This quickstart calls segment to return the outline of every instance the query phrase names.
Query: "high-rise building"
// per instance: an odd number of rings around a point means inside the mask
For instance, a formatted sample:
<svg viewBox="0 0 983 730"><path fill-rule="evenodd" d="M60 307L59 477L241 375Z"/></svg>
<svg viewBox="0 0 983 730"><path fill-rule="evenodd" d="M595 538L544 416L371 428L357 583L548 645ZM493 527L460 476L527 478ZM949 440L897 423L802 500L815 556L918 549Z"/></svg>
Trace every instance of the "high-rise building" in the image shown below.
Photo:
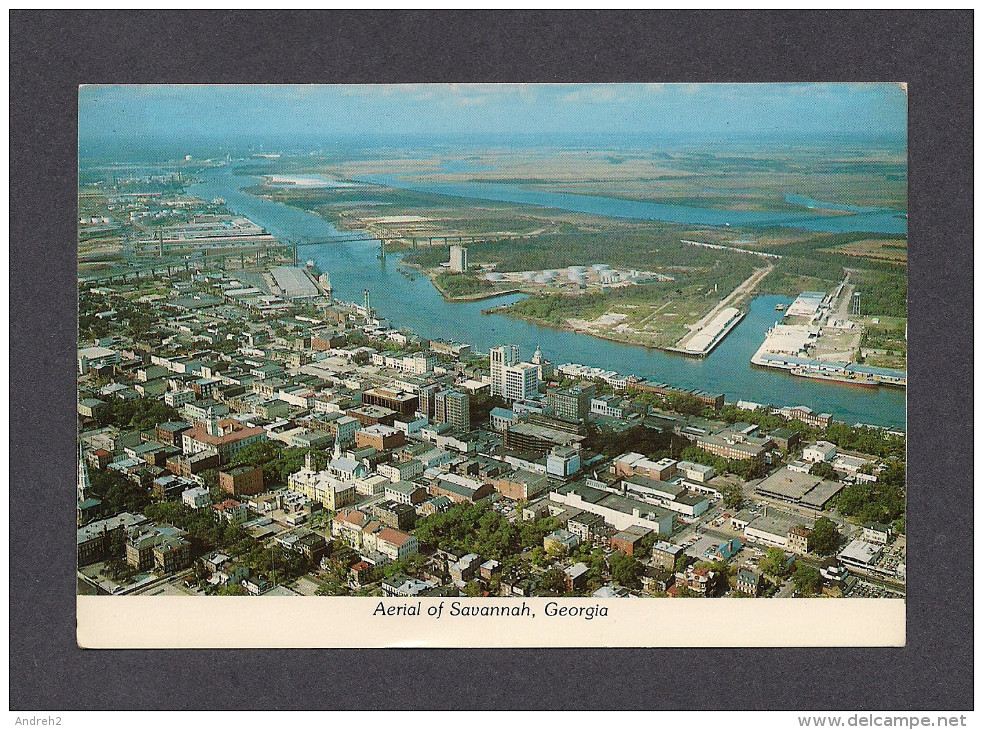
<svg viewBox="0 0 983 730"><path fill-rule="evenodd" d="M435 399L434 421L438 423L447 423L463 431L469 431L471 427L470 416L470 399L468 393L454 389L448 389L437 393Z"/></svg>
<svg viewBox="0 0 983 730"><path fill-rule="evenodd" d="M531 363L521 363L504 367L503 396L507 401L525 400L538 395L538 367Z"/></svg>
<svg viewBox="0 0 983 730"><path fill-rule="evenodd" d="M489 355L490 359L491 387L491 394L501 396L504 394L504 384L505 380L504 369L518 363L519 359L518 347L514 345L503 345L499 347L491 349Z"/></svg>
<svg viewBox="0 0 983 730"><path fill-rule="evenodd" d="M467 249L458 245L450 246L450 271L456 273L461 273L466 271L468 267L467 253Z"/></svg>
<svg viewBox="0 0 983 730"><path fill-rule="evenodd" d="M593 386L573 386L568 388L550 388L547 393L547 403L557 417L569 420L586 420L591 408L591 401L594 391Z"/></svg>

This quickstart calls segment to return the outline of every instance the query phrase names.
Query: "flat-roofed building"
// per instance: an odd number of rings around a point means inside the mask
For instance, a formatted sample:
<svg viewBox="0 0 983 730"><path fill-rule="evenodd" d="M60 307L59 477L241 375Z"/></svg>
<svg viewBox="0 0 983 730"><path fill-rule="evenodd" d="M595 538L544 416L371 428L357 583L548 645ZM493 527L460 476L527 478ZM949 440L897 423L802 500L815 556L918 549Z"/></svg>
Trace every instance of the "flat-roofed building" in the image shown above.
<svg viewBox="0 0 983 730"><path fill-rule="evenodd" d="M392 427L380 424L376 424L357 431L355 435L355 441L356 447L372 447L379 451L387 451L402 446L405 442L405 433Z"/></svg>
<svg viewBox="0 0 983 730"><path fill-rule="evenodd" d="M814 444L807 445L803 450L802 458L807 461L814 463L829 462L836 456L837 450L835 445L826 441L820 441Z"/></svg>
<svg viewBox="0 0 983 730"><path fill-rule="evenodd" d="M591 409L591 400L595 391L593 386L573 386L566 388L550 388L547 392L547 404L554 414L560 418L571 420L586 420Z"/></svg>
<svg viewBox="0 0 983 730"><path fill-rule="evenodd" d="M618 530L625 530L633 526L644 527L663 535L670 534L675 517L670 511L632 498L606 492L578 483L555 488L549 494L550 500L573 508L601 515L605 521Z"/></svg>
<svg viewBox="0 0 983 730"><path fill-rule="evenodd" d="M123 552L126 538L129 531L147 522L147 518L143 515L124 512L112 517L95 521L77 528L77 563L79 567L93 563Z"/></svg>
<svg viewBox="0 0 983 730"><path fill-rule="evenodd" d="M505 381L504 372L505 368L517 364L519 361L518 347L514 345L503 345L499 347L493 348L489 351L491 383L491 395L504 396L504 385Z"/></svg>
<svg viewBox="0 0 983 730"><path fill-rule="evenodd" d="M450 263L449 268L452 273L462 273L467 271L468 267L468 253L465 247L458 245L452 245L450 248Z"/></svg>
<svg viewBox="0 0 983 730"><path fill-rule="evenodd" d="M454 389L447 389L435 394L434 422L439 423L447 423L462 431L469 431L471 427L470 412L470 398L467 392Z"/></svg>
<svg viewBox="0 0 983 730"><path fill-rule="evenodd" d="M494 492L494 488L491 484L487 484L457 474L449 473L440 475L430 487L430 493L435 496L445 496L456 503L467 502L474 503Z"/></svg>
<svg viewBox="0 0 983 730"><path fill-rule="evenodd" d="M254 495L262 492L264 485L262 468L244 465L225 470L219 471L219 485L222 490L231 495Z"/></svg>
<svg viewBox="0 0 983 730"><path fill-rule="evenodd" d="M534 499L548 490L549 486L548 475L524 470L517 470L509 475L500 477L493 482L495 489L505 497L518 501Z"/></svg>
<svg viewBox="0 0 983 730"><path fill-rule="evenodd" d="M555 429L524 422L518 421L509 424L504 434L504 444L506 448L521 451L529 451L546 452L557 446L566 446L583 441L585 437Z"/></svg>
<svg viewBox="0 0 983 730"><path fill-rule="evenodd" d="M666 570L675 571L676 562L679 556L684 553L684 549L681 545L676 545L663 541L659 541L654 544L651 552L653 564Z"/></svg>
<svg viewBox="0 0 983 730"><path fill-rule="evenodd" d="M770 546L785 549L789 549L789 531L797 527L805 527L803 518L776 510L772 508L766 508L765 513L756 517L749 522L743 531L746 538L751 541Z"/></svg>
<svg viewBox="0 0 983 730"><path fill-rule="evenodd" d="M538 367L530 363L520 363L504 367L503 372L503 391L502 395L506 401L526 400L538 396Z"/></svg>
<svg viewBox="0 0 983 730"><path fill-rule="evenodd" d="M824 508L844 487L842 482L826 480L821 477L789 468L785 468L776 472L760 482L755 491L760 496L820 510Z"/></svg>
<svg viewBox="0 0 983 730"><path fill-rule="evenodd" d="M321 296L321 292L305 270L297 267L287 266L280 266L270 270L269 274L272 278L279 295L285 300L312 299Z"/></svg>
<svg viewBox="0 0 983 730"><path fill-rule="evenodd" d="M770 438L754 436L737 431L731 427L714 434L697 437L697 446L712 454L726 459L745 460L760 460L764 458L764 454L772 447L773 443Z"/></svg>
<svg viewBox="0 0 983 730"><path fill-rule="evenodd" d="M883 553L883 546L874 544L860 539L855 539L848 544L837 556L840 563L848 569L856 572L867 573L879 573L878 566Z"/></svg>
<svg viewBox="0 0 983 730"><path fill-rule="evenodd" d="M390 388L384 388L380 387L367 390L362 393L362 404L380 406L395 411L402 417L410 417L418 410L419 402L419 397L415 394Z"/></svg>
<svg viewBox="0 0 983 730"><path fill-rule="evenodd" d="M657 461L653 461L636 452L630 452L617 457L612 464L612 472L619 476L640 476L655 480L667 480L676 475L678 461L666 458Z"/></svg>
<svg viewBox="0 0 983 730"><path fill-rule="evenodd" d="M716 474L715 469L711 466L696 463L687 461L680 461L676 463L676 471L680 476L688 481L695 482L699 484L707 484Z"/></svg>
<svg viewBox="0 0 983 730"><path fill-rule="evenodd" d="M650 530L643 528L632 526L613 535L610 539L610 547L627 555L635 555L637 548L647 535L651 534Z"/></svg>

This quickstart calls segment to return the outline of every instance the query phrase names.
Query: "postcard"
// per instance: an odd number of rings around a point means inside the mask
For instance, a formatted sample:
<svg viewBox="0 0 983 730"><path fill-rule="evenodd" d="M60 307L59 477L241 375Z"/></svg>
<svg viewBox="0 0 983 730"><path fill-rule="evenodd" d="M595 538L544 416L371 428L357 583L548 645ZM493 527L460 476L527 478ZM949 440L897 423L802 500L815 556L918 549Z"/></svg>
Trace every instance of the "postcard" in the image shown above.
<svg viewBox="0 0 983 730"><path fill-rule="evenodd" d="M907 298L907 87L902 83L649 84L193 85L92 85L79 88L78 249L78 642L83 648L238 647L899 646L905 645Z"/></svg>

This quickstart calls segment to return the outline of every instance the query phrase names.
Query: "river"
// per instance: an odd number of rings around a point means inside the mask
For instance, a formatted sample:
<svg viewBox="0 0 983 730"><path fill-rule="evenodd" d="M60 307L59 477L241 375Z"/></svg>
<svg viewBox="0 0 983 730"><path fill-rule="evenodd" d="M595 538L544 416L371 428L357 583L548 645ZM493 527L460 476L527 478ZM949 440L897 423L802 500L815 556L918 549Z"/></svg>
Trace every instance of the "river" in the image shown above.
<svg viewBox="0 0 983 730"><path fill-rule="evenodd" d="M841 215L818 215L814 213L773 213L757 211L725 210L619 199L601 196L553 192L525 187L515 184L476 182L435 182L404 179L394 175L375 174L358 177L359 181L417 191L470 199L517 203L610 217L699 225L722 226L785 227L819 232L838 233L854 231L906 235L907 221L900 210L823 203L800 195L785 195L785 201L809 209L823 209L845 213Z"/></svg>
<svg viewBox="0 0 983 730"><path fill-rule="evenodd" d="M426 277L418 274L412 281L397 270L398 255L379 261L377 242L348 241L336 245L300 246L300 261L311 260L330 275L335 298L361 302L363 290L369 289L373 308L397 326L406 327L425 338L442 338L468 343L480 352L504 343L519 345L521 357L530 358L538 345L546 358L558 364L574 362L660 380L677 386L723 392L729 401L744 400L777 405L805 405L851 424L859 422L901 428L906 426L905 391L885 388L872 390L793 377L782 371L752 367L749 360L763 340L766 331L778 318L774 305L792 301L786 297L762 296L752 301L748 315L705 360L692 359L640 347L615 343L572 332L545 327L502 315L482 315L482 309L518 300L521 294L474 302L445 302ZM206 170L188 192L204 199L224 198L230 209L249 218L277 237L301 241L342 236L352 237L316 215L244 193L241 189L256 184L259 178L235 175L229 166Z"/></svg>

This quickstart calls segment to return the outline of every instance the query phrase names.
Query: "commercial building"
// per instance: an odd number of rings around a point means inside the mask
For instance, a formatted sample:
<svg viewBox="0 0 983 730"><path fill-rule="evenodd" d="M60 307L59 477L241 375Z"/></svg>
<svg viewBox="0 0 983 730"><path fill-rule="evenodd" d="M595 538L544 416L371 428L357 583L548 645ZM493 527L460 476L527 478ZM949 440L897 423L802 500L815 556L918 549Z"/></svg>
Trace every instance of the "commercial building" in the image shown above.
<svg viewBox="0 0 983 730"><path fill-rule="evenodd" d="M502 345L502 346L491 349L489 353L490 362L491 390L492 395L504 396L504 388L505 378L504 374L505 368L515 365L519 362L519 358L518 347L513 345Z"/></svg>
<svg viewBox="0 0 983 730"><path fill-rule="evenodd" d="M468 270L468 257L466 248L458 245L452 245L450 248L450 271L454 273L462 273Z"/></svg>
<svg viewBox="0 0 983 730"><path fill-rule="evenodd" d="M504 444L506 448L521 451L534 451L545 452L550 450L555 446L567 446L584 440L583 436L529 423L518 421L508 425L504 435Z"/></svg>
<svg viewBox="0 0 983 730"><path fill-rule="evenodd" d="M435 496L444 496L456 503L467 502L473 503L495 492L493 485L483 483L457 474L449 473L440 475L430 487L430 493Z"/></svg>
<svg viewBox="0 0 983 730"><path fill-rule="evenodd" d="M219 485L222 490L231 495L254 495L262 492L264 484L262 467L241 466L219 472Z"/></svg>
<svg viewBox="0 0 983 730"><path fill-rule="evenodd" d="M363 404L380 406L397 412L402 417L410 417L418 410L419 402L419 397L414 394L389 388L373 388L363 392L362 397Z"/></svg>
<svg viewBox="0 0 983 730"><path fill-rule="evenodd" d="M357 448L372 447L379 451L391 450L405 444L405 433L387 425L377 424L358 430L355 435L355 443Z"/></svg>
<svg viewBox="0 0 983 730"><path fill-rule="evenodd" d="M503 373L502 395L507 401L526 400L538 396L538 387L539 379L537 366L530 363L520 363L514 365L504 366Z"/></svg>
<svg viewBox="0 0 983 730"><path fill-rule="evenodd" d="M547 392L547 405L557 417L569 420L586 420L591 410L591 400L595 390L593 386L573 386L568 388L550 388Z"/></svg>
<svg viewBox="0 0 983 730"><path fill-rule="evenodd" d="M632 498L599 490L582 484L574 484L556 488L549 493L549 500L577 509L600 515L617 530L625 530L631 527L643 527L662 535L670 534L675 516L669 511Z"/></svg>
<svg viewBox="0 0 983 730"><path fill-rule="evenodd" d="M549 453L546 458L546 468L547 474L561 478L565 478L573 475L579 472L581 468L581 450L572 446L556 446Z"/></svg>
<svg viewBox="0 0 983 730"><path fill-rule="evenodd" d="M518 501L528 501L537 497L546 492L549 487L549 480L547 475L524 470L516 470L515 472L497 479L493 482L495 489L504 496L510 499Z"/></svg>
<svg viewBox="0 0 983 730"><path fill-rule="evenodd" d="M826 480L821 477L797 471L790 468L786 468L776 472L760 482L755 490L758 495L768 498L819 510L823 510L843 488L844 484L837 481Z"/></svg>
<svg viewBox="0 0 983 730"><path fill-rule="evenodd" d="M715 434L704 435L697 438L697 446L712 454L726 459L745 460L760 460L764 458L764 454L772 447L773 443L770 438L756 436L736 428L739 424L724 429Z"/></svg>
<svg viewBox="0 0 983 730"><path fill-rule="evenodd" d="M78 375L86 375L92 370L99 370L105 367L115 365L120 362L120 357L119 353L113 350L103 347L94 346L80 349L77 352Z"/></svg>
<svg viewBox="0 0 983 730"><path fill-rule="evenodd" d="M306 271L298 267L286 266L272 268L269 274L273 281L274 287L271 288L285 300L311 299L321 296L320 290Z"/></svg>
<svg viewBox="0 0 983 730"><path fill-rule="evenodd" d="M470 398L467 392L453 389L438 392L435 397L434 420L438 424L447 423L462 431L470 431L471 426L470 413Z"/></svg>
<svg viewBox="0 0 983 730"><path fill-rule="evenodd" d="M715 469L710 466L687 461L680 461L676 463L676 471L683 479L703 485L707 484L715 475Z"/></svg>
<svg viewBox="0 0 983 730"><path fill-rule="evenodd" d="M612 464L611 470L615 475L623 477L640 476L655 480L665 481L675 476L679 463L671 459L662 459L656 462L649 459L638 453L631 452L617 457Z"/></svg>

